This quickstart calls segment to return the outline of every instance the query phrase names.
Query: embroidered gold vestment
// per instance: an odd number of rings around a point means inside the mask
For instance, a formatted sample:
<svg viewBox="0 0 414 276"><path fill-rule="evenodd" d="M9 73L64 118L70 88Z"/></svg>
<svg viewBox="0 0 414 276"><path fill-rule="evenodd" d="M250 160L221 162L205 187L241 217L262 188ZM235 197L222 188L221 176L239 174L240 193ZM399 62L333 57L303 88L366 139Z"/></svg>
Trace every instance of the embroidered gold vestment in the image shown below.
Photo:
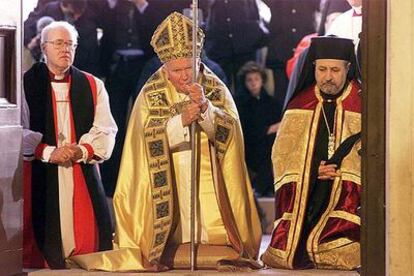
<svg viewBox="0 0 414 276"><path fill-rule="evenodd" d="M185 102L181 102L175 89L167 79L161 68L148 81L141 91L134 106L129 122L117 185L114 197L114 204L116 219L116 230L114 242L114 250L72 258L77 265L89 270L122 271L154 271L166 269L163 254L173 245L172 238L178 223L179 206L177 206L176 183L175 171L177 168L168 145L168 138L166 134L166 122L180 112ZM226 245L234 250L242 259L255 260L258 254L262 233L250 183L244 161L244 151L242 134L237 111L230 92L210 70L203 66L204 69L200 72L199 81L204 88L206 97L215 106L219 108L214 121L215 137L210 140L202 130L197 131L200 178L200 204L204 204L210 200L216 200L219 210L203 214L223 222L225 231L225 242L221 234L216 242L213 230L208 241L215 245ZM203 186L213 186L214 194L207 198L202 198Z"/></svg>

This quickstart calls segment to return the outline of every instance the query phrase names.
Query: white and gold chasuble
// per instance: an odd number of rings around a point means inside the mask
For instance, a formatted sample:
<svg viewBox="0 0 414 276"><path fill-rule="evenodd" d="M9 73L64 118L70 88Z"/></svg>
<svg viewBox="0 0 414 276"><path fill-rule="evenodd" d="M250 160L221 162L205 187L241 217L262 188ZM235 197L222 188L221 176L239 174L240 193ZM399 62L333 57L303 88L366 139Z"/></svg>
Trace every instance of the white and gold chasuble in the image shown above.
<svg viewBox="0 0 414 276"><path fill-rule="evenodd" d="M162 256L165 250L177 244L189 242L189 217L191 153L189 149L189 130L181 125L181 111L186 102L185 96L177 93L160 68L147 82L141 91L134 106L128 128L114 200L114 205L117 223L114 244L115 250L74 257L71 260L87 270L124 271L153 271L165 269ZM197 153L199 157L199 203L197 240L201 244L230 246L244 260L255 260L258 254L262 233L250 183L244 161L244 150L241 128L236 107L229 91L216 76L204 67L199 79L210 102L209 107L199 124L197 134Z"/></svg>

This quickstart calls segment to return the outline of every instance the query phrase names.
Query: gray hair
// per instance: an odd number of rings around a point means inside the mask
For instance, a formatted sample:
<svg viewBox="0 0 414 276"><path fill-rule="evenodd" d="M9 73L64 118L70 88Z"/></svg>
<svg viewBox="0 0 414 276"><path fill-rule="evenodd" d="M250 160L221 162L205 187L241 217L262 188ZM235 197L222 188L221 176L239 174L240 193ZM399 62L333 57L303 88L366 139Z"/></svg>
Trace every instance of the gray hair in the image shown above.
<svg viewBox="0 0 414 276"><path fill-rule="evenodd" d="M77 43L79 35L78 32L74 26L65 21L55 21L44 27L41 33L41 44L43 44L47 39L48 32L53 29L62 28L66 29L71 35L72 38L74 43Z"/></svg>

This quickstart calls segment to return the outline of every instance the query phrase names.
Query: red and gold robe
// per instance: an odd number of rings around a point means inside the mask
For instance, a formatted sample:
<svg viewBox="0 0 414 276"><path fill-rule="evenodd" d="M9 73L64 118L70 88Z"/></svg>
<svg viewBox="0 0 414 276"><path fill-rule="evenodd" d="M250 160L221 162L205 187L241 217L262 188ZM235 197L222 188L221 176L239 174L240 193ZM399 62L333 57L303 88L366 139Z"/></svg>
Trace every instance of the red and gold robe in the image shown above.
<svg viewBox="0 0 414 276"><path fill-rule="evenodd" d="M320 141L316 140L321 122L323 123L322 113L323 99L317 86L312 86L292 100L283 118L280 129L272 150L272 157L275 181L275 202L276 212L271 242L266 251L262 256L262 260L269 266L289 269L313 267L327 269L354 269L360 265L360 218L357 211L360 205L361 179L359 150L360 143L355 144L348 155L343 160L340 167L341 175L330 182L331 188L327 198L326 207L313 226L305 231L308 205L311 200L309 191L313 181L311 175L315 175L315 168L312 164L316 148ZM335 127L335 149L348 137L359 132L361 128L361 101L358 94L360 89L357 83L352 81L344 89L343 93L336 100L336 109L334 117ZM299 254L306 255L307 263L301 262L304 258Z"/></svg>

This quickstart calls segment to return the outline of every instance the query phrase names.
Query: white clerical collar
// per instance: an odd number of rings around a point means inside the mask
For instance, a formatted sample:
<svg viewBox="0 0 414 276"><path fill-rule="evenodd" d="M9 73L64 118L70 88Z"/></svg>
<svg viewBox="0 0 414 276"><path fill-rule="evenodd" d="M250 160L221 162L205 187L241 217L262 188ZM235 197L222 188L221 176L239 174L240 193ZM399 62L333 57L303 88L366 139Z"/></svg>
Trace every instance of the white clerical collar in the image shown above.
<svg viewBox="0 0 414 276"><path fill-rule="evenodd" d="M63 74L61 74L57 75L52 72L49 70L50 81L53 82L64 82L66 83L70 81L69 77L70 75L69 70L68 70Z"/></svg>
<svg viewBox="0 0 414 276"><path fill-rule="evenodd" d="M63 80L65 78L65 74L61 74L63 75L54 75L54 79L57 80Z"/></svg>

